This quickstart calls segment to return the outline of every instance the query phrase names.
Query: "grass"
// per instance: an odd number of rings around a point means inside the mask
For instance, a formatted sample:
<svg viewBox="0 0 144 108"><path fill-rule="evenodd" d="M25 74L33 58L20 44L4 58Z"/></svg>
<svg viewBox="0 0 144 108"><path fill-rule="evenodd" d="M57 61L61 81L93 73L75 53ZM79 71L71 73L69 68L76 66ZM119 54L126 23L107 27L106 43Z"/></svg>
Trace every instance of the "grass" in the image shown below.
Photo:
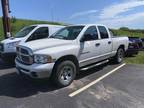
<svg viewBox="0 0 144 108"><path fill-rule="evenodd" d="M140 51L139 54L134 56L125 58L125 62L128 64L144 64L144 51Z"/></svg>
<svg viewBox="0 0 144 108"><path fill-rule="evenodd" d="M135 37L139 37L144 38L144 30L123 30L117 29L119 30L113 29L112 30L114 34L115 35L122 36Z"/></svg>

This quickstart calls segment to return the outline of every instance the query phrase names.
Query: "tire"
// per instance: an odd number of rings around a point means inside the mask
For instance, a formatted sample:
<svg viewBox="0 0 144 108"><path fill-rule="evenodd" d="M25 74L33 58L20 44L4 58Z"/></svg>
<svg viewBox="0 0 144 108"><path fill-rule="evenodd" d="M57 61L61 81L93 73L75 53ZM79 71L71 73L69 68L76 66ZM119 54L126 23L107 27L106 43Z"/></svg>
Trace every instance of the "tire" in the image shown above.
<svg viewBox="0 0 144 108"><path fill-rule="evenodd" d="M122 63L124 58L124 49L123 48L119 48L117 51L117 52L114 58L115 63L118 64Z"/></svg>
<svg viewBox="0 0 144 108"><path fill-rule="evenodd" d="M54 69L52 77L52 79L54 82L56 84L60 87L65 87L71 84L74 79L75 79L77 71L76 66L72 61L66 60L68 61L63 61L57 64L57 65Z"/></svg>

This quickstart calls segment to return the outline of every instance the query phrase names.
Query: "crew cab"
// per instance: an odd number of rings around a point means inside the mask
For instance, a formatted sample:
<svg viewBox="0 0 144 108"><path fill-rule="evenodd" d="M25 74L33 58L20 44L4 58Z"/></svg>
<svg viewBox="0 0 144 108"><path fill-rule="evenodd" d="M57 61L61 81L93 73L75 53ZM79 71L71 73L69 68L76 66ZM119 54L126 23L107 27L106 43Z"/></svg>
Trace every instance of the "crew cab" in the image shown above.
<svg viewBox="0 0 144 108"><path fill-rule="evenodd" d="M52 34L58 30L64 27L64 26L57 25L41 24L36 24L38 25L33 25L25 27L17 33L16 34L14 37L11 37L2 41L1 40L0 47L0 52L1 58L5 61L10 61L10 59L15 60L13 59L11 58L15 58L16 54L16 47L19 43L23 43L21 44L28 42L40 39L47 38L48 38L48 36Z"/></svg>
<svg viewBox="0 0 144 108"><path fill-rule="evenodd" d="M102 62L106 60L111 59L115 61L117 63L121 63L123 60L124 54L125 52L128 48L128 37L118 37L112 36L112 34L106 26L102 25L90 24L86 24L88 25L75 25L66 27L58 31L49 37L49 39L45 39L29 42L22 44L17 47L17 56L15 60L17 71L18 74L23 75L28 75L33 78L46 78L50 77L57 85L62 86L67 86L72 83L72 82L76 76L80 69L84 69L85 68Z"/></svg>

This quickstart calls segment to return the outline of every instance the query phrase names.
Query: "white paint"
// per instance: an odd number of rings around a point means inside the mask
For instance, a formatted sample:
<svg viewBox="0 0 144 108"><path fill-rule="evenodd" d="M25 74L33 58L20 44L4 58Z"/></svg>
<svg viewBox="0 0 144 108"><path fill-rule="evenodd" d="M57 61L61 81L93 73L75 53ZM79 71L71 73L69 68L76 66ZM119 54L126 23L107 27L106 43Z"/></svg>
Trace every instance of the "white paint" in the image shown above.
<svg viewBox="0 0 144 108"><path fill-rule="evenodd" d="M97 79L85 86L74 92L70 94L69 93L69 97L73 97L80 93L84 91L90 87L97 83L108 76L115 72L121 68L126 65L125 63L121 65L112 70L106 74L101 77Z"/></svg>

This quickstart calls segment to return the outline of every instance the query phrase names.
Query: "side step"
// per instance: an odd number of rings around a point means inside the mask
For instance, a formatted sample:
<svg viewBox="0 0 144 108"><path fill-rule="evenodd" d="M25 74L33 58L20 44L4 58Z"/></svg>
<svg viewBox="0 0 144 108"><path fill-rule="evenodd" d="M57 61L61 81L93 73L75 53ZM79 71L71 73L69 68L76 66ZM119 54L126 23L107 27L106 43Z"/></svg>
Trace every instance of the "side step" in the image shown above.
<svg viewBox="0 0 144 108"><path fill-rule="evenodd" d="M109 62L109 60L104 60L106 61L102 61L92 65L79 69L83 71L84 71L97 66L104 64Z"/></svg>

